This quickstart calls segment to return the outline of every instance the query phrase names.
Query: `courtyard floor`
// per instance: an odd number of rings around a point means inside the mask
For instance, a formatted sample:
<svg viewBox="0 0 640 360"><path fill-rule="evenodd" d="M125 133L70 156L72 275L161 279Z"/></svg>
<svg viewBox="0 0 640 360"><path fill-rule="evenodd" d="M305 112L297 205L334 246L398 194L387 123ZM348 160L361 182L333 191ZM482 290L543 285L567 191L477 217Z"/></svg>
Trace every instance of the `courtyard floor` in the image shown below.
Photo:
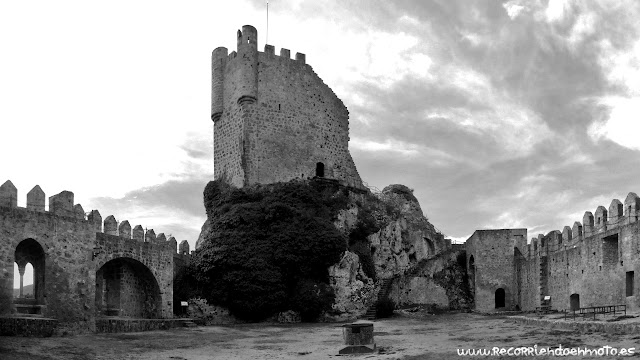
<svg viewBox="0 0 640 360"><path fill-rule="evenodd" d="M318 359L349 358L337 354L343 345L341 324L318 324L296 324L290 325L256 324L186 328L163 331L117 334L94 334L44 338L0 337L0 360L46 360L53 359L68 360L101 359L188 360L223 359ZM480 349L530 347L537 345L538 352L543 347L559 348L589 348L596 349L608 346L618 349L625 348L636 348L634 358L640 357L640 334L617 335L602 333L581 334L567 330L557 330L514 323L505 316L488 316L466 313L436 315L420 314L408 314L374 322L374 336L380 353L357 356L363 359L460 359L457 349ZM552 356L477 356L472 358L512 359L527 358L547 359L556 358ZM590 357L570 356L565 358L578 359L584 358L621 359L629 357L606 355Z"/></svg>

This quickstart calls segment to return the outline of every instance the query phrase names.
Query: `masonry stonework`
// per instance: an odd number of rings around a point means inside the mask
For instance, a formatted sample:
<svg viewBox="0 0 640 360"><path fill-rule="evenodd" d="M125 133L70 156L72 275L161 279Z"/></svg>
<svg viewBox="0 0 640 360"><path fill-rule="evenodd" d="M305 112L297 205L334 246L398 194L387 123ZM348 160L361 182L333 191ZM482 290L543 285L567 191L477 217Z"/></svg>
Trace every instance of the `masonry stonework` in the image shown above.
<svg viewBox="0 0 640 360"><path fill-rule="evenodd" d="M108 316L143 318L171 318L173 313L173 260L176 253L176 241L173 237L165 241L159 241L152 230L147 231L147 239L132 239L128 221L123 221L120 227L114 216L105 218L103 231L102 218L97 210L92 210L87 217L78 204L74 205L73 193L65 191L49 198L49 210L45 211L44 194L38 185L28 193L27 208L17 207L17 189L8 181L0 187L0 316L18 317L25 314L56 319L61 325L80 329L95 330L96 320ZM14 297L14 262L22 275L28 262L34 267L34 296Z"/></svg>
<svg viewBox="0 0 640 360"><path fill-rule="evenodd" d="M470 287L475 295L475 309L480 310L488 310L497 308L514 309L519 306L520 294L517 285L517 279L514 274L516 269L515 258L526 247L527 229L504 229L502 230L478 230L466 241L467 270L469 278Z"/></svg>
<svg viewBox="0 0 640 360"><path fill-rule="evenodd" d="M509 234L521 229L497 230L478 230L466 243L468 262L467 269L470 279L474 273L476 309L483 311L495 311L495 288L503 286L506 291L506 307L518 308L529 312L544 305L556 310L569 310L584 307L616 305L626 305L629 310L636 310L640 305L640 283L636 275L640 270L640 198L634 193L629 193L624 202L614 198L608 208L599 205L594 213L586 211L581 222L576 222L571 226L565 226L562 231L554 230L545 235L541 234L534 238L525 247L521 240L510 239Z"/></svg>
<svg viewBox="0 0 640 360"><path fill-rule="evenodd" d="M219 47L212 52L212 119L214 123L214 178L226 175L232 184L241 186L258 183L264 184L319 176L338 180L345 185L362 189L362 183L348 149L349 134L348 111L342 102L306 63L305 54L297 53L295 59L291 59L289 50L282 49L279 56L275 55L274 46L266 45L263 53L257 50L257 31L253 26L244 25L237 35L237 50L229 54L227 48Z"/></svg>

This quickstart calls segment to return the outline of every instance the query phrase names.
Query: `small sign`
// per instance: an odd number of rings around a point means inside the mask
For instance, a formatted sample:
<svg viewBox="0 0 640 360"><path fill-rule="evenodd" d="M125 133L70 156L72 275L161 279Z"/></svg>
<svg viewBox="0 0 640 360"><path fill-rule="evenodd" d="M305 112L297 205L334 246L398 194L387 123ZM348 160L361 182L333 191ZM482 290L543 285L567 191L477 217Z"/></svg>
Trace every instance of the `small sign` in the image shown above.
<svg viewBox="0 0 640 360"><path fill-rule="evenodd" d="M551 296L548 295L544 297L544 300L547 301L551 299Z"/></svg>
<svg viewBox="0 0 640 360"><path fill-rule="evenodd" d="M186 307L188 306L188 302L186 301L181 301L181 306Z"/></svg>

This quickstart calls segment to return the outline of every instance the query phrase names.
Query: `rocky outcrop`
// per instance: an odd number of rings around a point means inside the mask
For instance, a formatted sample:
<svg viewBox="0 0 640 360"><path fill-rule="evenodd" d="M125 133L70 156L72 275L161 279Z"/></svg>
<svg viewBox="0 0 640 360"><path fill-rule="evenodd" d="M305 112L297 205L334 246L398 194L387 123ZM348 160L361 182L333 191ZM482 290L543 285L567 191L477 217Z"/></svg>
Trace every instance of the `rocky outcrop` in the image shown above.
<svg viewBox="0 0 640 360"><path fill-rule="evenodd" d="M212 230L212 228L209 219L207 218L205 222L201 228L201 231L195 245L195 249L199 249L202 244L205 240L205 239L209 237Z"/></svg>
<svg viewBox="0 0 640 360"><path fill-rule="evenodd" d="M364 314L370 304L376 296L378 290L375 285L372 279L368 278L363 272L357 255L351 252L346 251L339 263L334 265L329 268L329 274L330 282L335 294L335 302L333 306L333 315L328 315L329 320L342 321L357 318Z"/></svg>
<svg viewBox="0 0 640 360"><path fill-rule="evenodd" d="M423 261L434 257L451 247L450 242L446 240L424 215L417 200L410 189L403 185L389 185L379 194L349 192L345 207L338 211L332 220L335 227L344 235L347 248L339 262L329 267L329 280L335 296L335 302L324 320L331 321L353 320L365 314L369 306L376 301L382 279L397 278L414 268ZM415 288L415 294L426 293L439 297L437 302L443 304L449 301L446 290L430 283L426 284L423 279L414 279L402 285ZM197 250L206 239L211 237L212 224L209 218L203 227L196 245Z"/></svg>
<svg viewBox="0 0 640 360"><path fill-rule="evenodd" d="M450 241L444 239L443 235L437 231L424 215L417 200L410 189L403 185L390 185L383 189L380 198L386 205L386 213L392 213L391 220L376 233L369 236L376 269L376 273L379 278L389 278L403 273L423 260L434 256L450 247Z"/></svg>

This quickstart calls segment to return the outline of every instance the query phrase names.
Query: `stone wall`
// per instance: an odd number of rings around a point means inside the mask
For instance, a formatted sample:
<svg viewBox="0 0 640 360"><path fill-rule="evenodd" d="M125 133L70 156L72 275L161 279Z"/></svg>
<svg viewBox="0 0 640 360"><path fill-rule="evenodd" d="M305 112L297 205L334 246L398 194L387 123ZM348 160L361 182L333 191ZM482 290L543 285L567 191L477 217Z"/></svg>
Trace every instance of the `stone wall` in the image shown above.
<svg viewBox="0 0 640 360"><path fill-rule="evenodd" d="M467 270L471 287L475 295L475 309L479 311L493 311L497 307L496 298L500 291L504 291L504 309L516 309L519 290L515 272L517 268L516 257L517 252L521 253L526 247L527 229L503 229L501 230L477 230L466 242Z"/></svg>
<svg viewBox="0 0 640 360"><path fill-rule="evenodd" d="M528 266L539 263L547 263L546 271L541 269L541 296L550 295L552 307L559 310L571 308L571 295L578 295L580 307L625 304L631 308L638 308L638 282L635 276L640 270L640 266L638 246L640 242L639 223L635 221L610 227L585 238L580 236L568 242L560 243L553 241L553 236L544 236L545 247L540 246L541 251L532 254L526 261ZM633 272L630 292L631 296L627 296L627 272ZM537 304L524 304L523 309L534 309Z"/></svg>
<svg viewBox="0 0 640 360"><path fill-rule="evenodd" d="M174 273L173 254L176 253L175 241L172 237L166 241L140 241L123 237L101 233L96 233L96 246L100 249L94 260L95 266L98 270L108 263L116 262L119 266L121 290L120 294L121 309L128 309L120 315L150 317L155 313L155 317L171 318L173 311L173 277ZM132 296L149 304L144 310L134 308ZM148 299L152 287L157 287L161 304L156 304L156 299ZM131 293L135 287L139 286L135 292ZM162 310L156 312L156 307ZM148 290L142 292L143 288Z"/></svg>
<svg viewBox="0 0 640 360"><path fill-rule="evenodd" d="M92 210L87 217L81 206L73 203L73 192L65 191L49 198L49 211L45 211L45 194L37 185L27 196L27 208L17 207L17 189L8 181L0 187L0 315L14 315L23 304L34 305L40 315L57 319L60 325L80 329L95 329L95 320L107 306L106 301L126 301L125 307L133 309L132 316L154 312L160 317L172 318L173 255L176 251L176 242L174 238L167 240L163 234L156 235L151 229L140 240L132 239L131 229L126 220L119 225L112 215L105 219L103 232L102 218L97 210ZM13 298L14 261L20 266L30 262L34 265L35 289L35 298L22 300ZM131 289L148 289L156 283L158 298L157 313L139 302L144 297ZM104 278L102 268L106 264L126 263L129 267L122 267L117 270L114 278ZM108 281L117 282L122 293L107 299L102 297L107 289ZM143 230L137 225L133 232L133 238L139 237L136 229ZM146 270L148 277L140 277Z"/></svg>
<svg viewBox="0 0 640 360"><path fill-rule="evenodd" d="M275 55L274 47L266 44L264 52L257 52L257 30L251 26L244 26L238 33L238 50L228 54L227 48L217 48L212 54L212 118L214 122L214 174L216 178L226 173L233 185L240 186L257 183L270 183L317 176L319 162L323 168L321 176L338 180L347 185L361 189L362 183L348 149L348 111L342 102L306 63L305 54L297 53L295 59L290 59L290 50L282 49L279 56Z"/></svg>
<svg viewBox="0 0 640 360"><path fill-rule="evenodd" d="M541 234L534 238L525 246L517 245L520 254L514 254L514 242L509 241L506 232L514 230L500 230L478 231L467 241L467 257L475 256L476 308L487 310L491 308L491 291L501 284L513 283L507 294L508 301L526 311L534 310L545 302L545 297L549 297L549 304L552 309L561 310L582 307L614 305L627 305L628 309L637 309L640 305L638 274L640 270L640 198L634 193L629 193L624 202L614 198L608 208L599 205L594 213L586 211L581 222L576 221L572 226L565 226L562 231L554 230L545 235ZM472 274L473 270L468 264L468 272ZM507 273L506 268L514 269Z"/></svg>
<svg viewBox="0 0 640 360"><path fill-rule="evenodd" d="M474 301L467 283L465 263L465 251L448 250L428 259L422 261L409 272L393 279L391 291L389 297L399 306L416 305L433 305L442 309L460 309L469 308Z"/></svg>

